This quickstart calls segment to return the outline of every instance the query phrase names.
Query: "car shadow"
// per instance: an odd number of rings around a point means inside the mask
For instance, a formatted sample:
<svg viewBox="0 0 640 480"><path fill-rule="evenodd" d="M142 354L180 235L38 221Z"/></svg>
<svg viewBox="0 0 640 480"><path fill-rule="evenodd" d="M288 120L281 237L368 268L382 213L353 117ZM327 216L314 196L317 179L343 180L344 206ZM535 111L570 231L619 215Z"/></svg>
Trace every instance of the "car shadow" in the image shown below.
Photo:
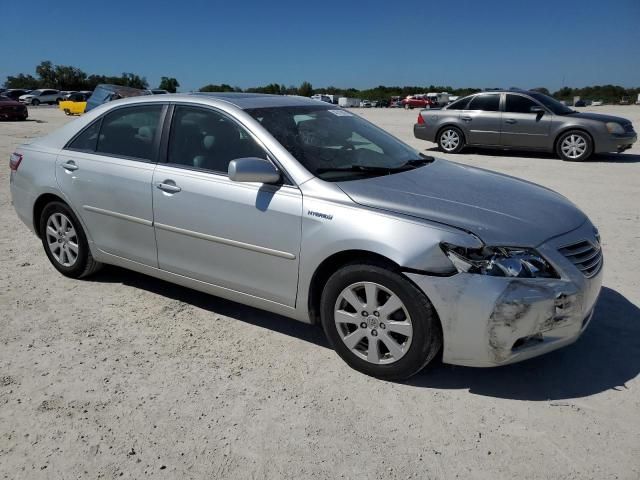
<svg viewBox="0 0 640 480"><path fill-rule="evenodd" d="M640 372L640 309L615 290L603 287L590 327L575 344L545 355L519 363L495 368L481 368L461 367L436 363L408 381L410 385L429 388L452 389L466 389L473 394L500 398L537 401L568 399L590 396L610 389L619 390L626 389L626 383L635 378Z"/></svg>
<svg viewBox="0 0 640 480"><path fill-rule="evenodd" d="M117 283L145 290L161 296L189 304L201 309L283 334L326 348L331 348L321 328L304 323L279 315L204 293L122 268L108 265L86 280L101 283Z"/></svg>
<svg viewBox="0 0 640 480"><path fill-rule="evenodd" d="M540 401L580 398L612 389L617 390L626 389L626 383L635 378L640 372L640 309L615 290L603 287L590 327L575 344L545 355L516 364L493 368L477 368L453 366L437 361L404 383L415 387L445 389L465 389L473 394L508 399ZM89 279L98 283L119 283L144 290L240 321L302 340L324 348L331 348L321 328L164 281L113 266L108 266Z"/></svg>
<svg viewBox="0 0 640 480"><path fill-rule="evenodd" d="M546 152L532 152L485 148L467 147L457 155L473 154L481 156L504 157L527 158L536 158L563 161L552 153ZM640 155L631 153L609 153L605 154L595 154L587 161L575 163L640 163ZM446 158L449 156L437 147L432 147L424 150L431 152L438 152Z"/></svg>

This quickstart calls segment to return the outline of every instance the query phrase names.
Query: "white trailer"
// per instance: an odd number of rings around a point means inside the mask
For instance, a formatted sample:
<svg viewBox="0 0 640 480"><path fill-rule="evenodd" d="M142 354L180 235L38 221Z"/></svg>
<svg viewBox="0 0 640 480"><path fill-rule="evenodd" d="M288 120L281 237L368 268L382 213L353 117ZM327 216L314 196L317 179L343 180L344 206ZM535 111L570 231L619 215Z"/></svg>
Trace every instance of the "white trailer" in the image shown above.
<svg viewBox="0 0 640 480"><path fill-rule="evenodd" d="M338 100L338 104L339 106L344 108L355 107L359 107L361 102L361 100L356 98L340 97Z"/></svg>
<svg viewBox="0 0 640 480"><path fill-rule="evenodd" d="M432 104L439 105L437 106L442 106L447 105L450 101L450 95L446 92L435 93L431 92L426 95L429 100L431 100Z"/></svg>

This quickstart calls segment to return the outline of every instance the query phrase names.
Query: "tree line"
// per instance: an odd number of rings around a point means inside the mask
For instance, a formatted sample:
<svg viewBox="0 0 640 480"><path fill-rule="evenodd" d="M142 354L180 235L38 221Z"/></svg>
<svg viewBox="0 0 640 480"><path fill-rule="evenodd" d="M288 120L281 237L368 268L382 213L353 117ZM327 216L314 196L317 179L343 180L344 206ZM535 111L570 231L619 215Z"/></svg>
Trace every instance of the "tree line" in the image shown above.
<svg viewBox="0 0 640 480"><path fill-rule="evenodd" d="M243 92L309 96L317 93L373 100L387 100L394 96L401 97L429 92L448 92L453 95L463 96L481 91L481 88L455 88L444 85L404 86L379 86L368 89L340 88L333 86L322 88L314 88L310 82L304 81L298 86L273 83L264 86L252 87L244 89L226 84L209 84L199 88L200 92ZM124 72L119 76L109 76L94 74L88 74L77 67L53 64L49 61L43 61L35 68L35 75L21 73L14 76L8 76L4 84L5 88L55 88L61 90L93 90L98 84L105 83L127 86L142 89L150 88L146 77L131 73ZM634 102L640 92L640 87L630 88L614 85L598 85L580 88L564 87L552 93L547 88L541 87L533 89L551 95L560 100L571 100L576 96L591 100L601 100L608 103L617 103L624 97L629 97ZM175 93L180 85L177 79L163 76L158 87Z"/></svg>
<svg viewBox="0 0 640 480"><path fill-rule="evenodd" d="M55 65L50 61L42 61L35 69L35 75L20 73L14 76L8 76L4 84L5 88L33 89L38 88L54 88L60 90L78 91L87 90L92 91L99 84L112 84L142 89L148 89L149 85L146 78L137 74L125 72L118 76L110 76L95 74L88 74L77 67L64 65ZM173 77L162 77L158 88L165 89L173 93L177 91L180 83Z"/></svg>

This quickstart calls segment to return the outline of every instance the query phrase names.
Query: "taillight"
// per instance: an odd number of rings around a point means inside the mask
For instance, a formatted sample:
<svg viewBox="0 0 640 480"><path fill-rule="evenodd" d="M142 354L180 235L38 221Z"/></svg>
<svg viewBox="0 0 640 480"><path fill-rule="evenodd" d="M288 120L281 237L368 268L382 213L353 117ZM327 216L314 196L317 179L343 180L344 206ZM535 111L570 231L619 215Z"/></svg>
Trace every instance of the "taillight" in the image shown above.
<svg viewBox="0 0 640 480"><path fill-rule="evenodd" d="M23 158L23 154L15 153L15 152L11 154L10 159L10 167L11 171L17 171L20 164Z"/></svg>
<svg viewBox="0 0 640 480"><path fill-rule="evenodd" d="M422 115L420 114L418 114L417 124L425 124L425 121Z"/></svg>

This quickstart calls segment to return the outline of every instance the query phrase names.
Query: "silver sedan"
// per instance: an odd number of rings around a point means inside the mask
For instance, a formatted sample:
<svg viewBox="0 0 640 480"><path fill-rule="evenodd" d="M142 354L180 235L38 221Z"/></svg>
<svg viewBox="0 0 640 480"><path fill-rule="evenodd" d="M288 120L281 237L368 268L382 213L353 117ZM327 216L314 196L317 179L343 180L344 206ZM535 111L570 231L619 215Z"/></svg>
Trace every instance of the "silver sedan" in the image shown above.
<svg viewBox="0 0 640 480"><path fill-rule="evenodd" d="M440 352L447 363L475 366L497 366L526 359L573 343L587 327L600 290L603 260L597 230L580 210L562 196L529 182L425 156L351 112L323 102L296 97L243 94L147 96L112 102L99 107L53 133L20 146L10 158L12 200L19 218L41 238L45 254L61 274L78 279L96 272L102 264L113 264L309 323L321 324L338 354L352 367L379 378L402 379L417 373Z"/></svg>

